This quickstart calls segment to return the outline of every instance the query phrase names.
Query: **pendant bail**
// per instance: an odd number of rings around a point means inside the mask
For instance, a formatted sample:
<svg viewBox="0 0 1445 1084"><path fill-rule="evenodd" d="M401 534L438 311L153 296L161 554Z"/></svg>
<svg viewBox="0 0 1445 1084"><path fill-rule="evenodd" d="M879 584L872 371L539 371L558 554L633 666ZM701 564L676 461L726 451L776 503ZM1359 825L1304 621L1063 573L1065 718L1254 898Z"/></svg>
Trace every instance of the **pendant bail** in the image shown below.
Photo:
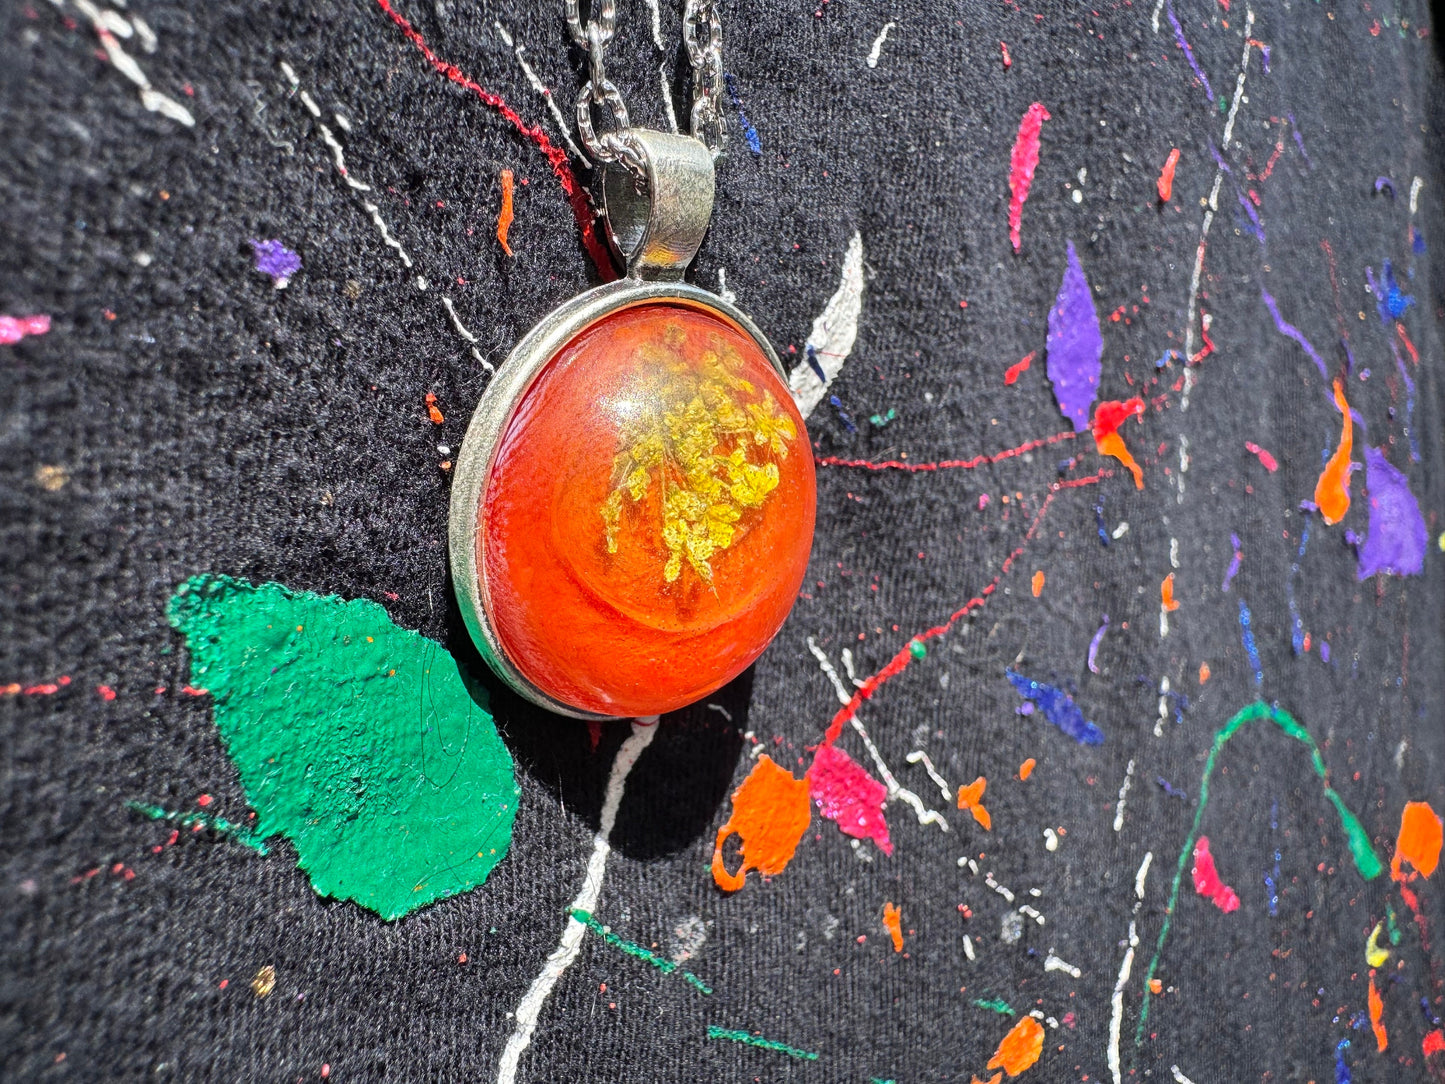
<svg viewBox="0 0 1445 1084"><path fill-rule="evenodd" d="M626 264L629 278L658 281L680 281L705 236L714 202L715 172L711 153L702 142L687 136L631 127L621 134L642 164L640 175L621 162L605 166L603 173L603 207L609 240Z"/></svg>

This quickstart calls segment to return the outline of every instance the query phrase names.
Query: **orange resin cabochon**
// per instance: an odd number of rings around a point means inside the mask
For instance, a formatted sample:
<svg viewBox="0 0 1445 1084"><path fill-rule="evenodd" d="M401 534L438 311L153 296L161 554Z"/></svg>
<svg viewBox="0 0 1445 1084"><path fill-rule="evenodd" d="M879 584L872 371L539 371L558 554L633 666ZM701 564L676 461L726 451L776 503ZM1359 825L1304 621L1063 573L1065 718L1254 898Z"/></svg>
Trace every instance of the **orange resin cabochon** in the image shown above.
<svg viewBox="0 0 1445 1084"><path fill-rule="evenodd" d="M490 619L507 657L529 682L555 699L586 712L619 716L656 715L692 703L731 680L759 656L788 615L806 571L816 515L814 465L804 424L784 384L752 337L719 314L676 303L650 302L610 313L586 328L545 366L514 411L500 442L479 511L478 557Z"/></svg>

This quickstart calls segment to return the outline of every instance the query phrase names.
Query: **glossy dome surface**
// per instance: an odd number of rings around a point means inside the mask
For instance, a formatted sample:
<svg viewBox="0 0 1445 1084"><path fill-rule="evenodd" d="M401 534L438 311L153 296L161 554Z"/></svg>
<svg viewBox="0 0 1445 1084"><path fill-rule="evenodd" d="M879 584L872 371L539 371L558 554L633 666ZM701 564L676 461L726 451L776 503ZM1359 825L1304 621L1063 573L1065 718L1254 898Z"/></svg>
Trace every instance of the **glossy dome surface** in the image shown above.
<svg viewBox="0 0 1445 1084"><path fill-rule="evenodd" d="M525 679L555 699L589 713L623 716L660 714L696 701L732 679L760 655L789 613L806 570L816 513L814 468L805 428L786 388L752 338L720 314L683 304L650 302L608 314L588 327L556 354L528 389L505 428L479 510L478 556L491 623L506 654Z"/></svg>

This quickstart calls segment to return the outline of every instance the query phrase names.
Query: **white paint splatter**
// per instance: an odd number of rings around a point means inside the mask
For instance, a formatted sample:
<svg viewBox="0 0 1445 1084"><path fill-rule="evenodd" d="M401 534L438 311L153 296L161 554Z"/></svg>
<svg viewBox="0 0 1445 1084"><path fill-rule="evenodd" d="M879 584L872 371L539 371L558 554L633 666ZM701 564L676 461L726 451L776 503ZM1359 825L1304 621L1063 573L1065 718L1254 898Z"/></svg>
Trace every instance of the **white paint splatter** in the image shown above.
<svg viewBox="0 0 1445 1084"><path fill-rule="evenodd" d="M1170 683L1167 675L1161 678L1158 702L1158 717L1153 732L1155 737L1162 737L1164 724L1168 715Z"/></svg>
<svg viewBox="0 0 1445 1084"><path fill-rule="evenodd" d="M1180 569L1179 554L1179 544L1177 538L1171 538L1170 542L1169 559L1172 567L1175 569ZM1181 469L1183 469L1183 451L1181 447Z"/></svg>
<svg viewBox="0 0 1445 1084"><path fill-rule="evenodd" d="M824 397L828 388L841 370L855 343L861 310L864 285L863 270L863 248L861 233L855 232L844 257L840 285L814 323L806 344L813 347L818 362L827 379L821 382L805 358L790 371L789 386L801 415L806 419Z"/></svg>
<svg viewBox="0 0 1445 1084"><path fill-rule="evenodd" d="M946 780L939 774L927 754L921 750L916 750L907 754L906 761L911 765L922 763L933 782L940 788L945 802L953 801L954 796L953 792Z"/></svg>
<svg viewBox="0 0 1445 1084"><path fill-rule="evenodd" d="M667 62L668 49L663 39L662 34L659 0L646 0L650 15L651 29L654 45L660 60L658 69L662 100L666 110L670 131L675 134L679 132L679 126L674 107Z"/></svg>
<svg viewBox="0 0 1445 1084"><path fill-rule="evenodd" d="M1142 901L1144 897L1146 879L1153 858L1152 851L1148 851L1144 857L1136 875L1135 884L1135 893L1138 900Z"/></svg>
<svg viewBox="0 0 1445 1084"><path fill-rule="evenodd" d="M992 871L988 871L985 876L985 883L992 889L999 893L1008 903L1012 904L1015 900L1015 896L1013 892L995 880Z"/></svg>
<svg viewBox="0 0 1445 1084"><path fill-rule="evenodd" d="M1171 1072L1175 1080L1176 1084L1193 1084L1193 1082L1182 1072L1177 1064L1171 1066Z"/></svg>
<svg viewBox="0 0 1445 1084"><path fill-rule="evenodd" d="M670 956L674 963L680 963L692 958L696 955L707 938L708 934L706 923L698 916L690 915L681 920L674 926L670 948Z"/></svg>
<svg viewBox="0 0 1445 1084"><path fill-rule="evenodd" d="M1418 198L1419 193L1424 184L1422 178L1418 175L1413 178L1410 190L1409 201L1409 209L1412 216L1417 212Z"/></svg>
<svg viewBox="0 0 1445 1084"><path fill-rule="evenodd" d="M971 936L965 935L963 939L963 944L966 957L970 961L976 961L976 956Z"/></svg>
<svg viewBox="0 0 1445 1084"><path fill-rule="evenodd" d="M504 44L512 50L531 88L544 98L546 106L570 152L576 157L582 166L590 168L591 163L574 141L568 125L549 88L542 82L524 56L524 47L515 43L513 37L500 22L494 20L494 27ZM671 113L670 96L665 96L665 100ZM650 0L655 6L657 0ZM673 132L677 130L674 121Z"/></svg>
<svg viewBox="0 0 1445 1084"><path fill-rule="evenodd" d="M75 0L76 6L89 20L111 64L139 89L142 105L149 111L159 113L188 127L195 127L195 118L183 105L154 89L148 78L138 64L121 46L117 36L129 38L132 32L131 24L116 12L100 9L88 0Z"/></svg>
<svg viewBox="0 0 1445 1084"><path fill-rule="evenodd" d="M595 912L603 885L607 860L610 853L610 834L613 829L628 775L641 754L654 738L658 728L656 716L633 721L631 734L618 750L611 767L597 832L581 889L570 907L562 938L521 1000L514 1015L516 1024L499 1061L497 1084L511 1084L515 1081L520 1058L530 1044L543 1005L560 978L578 955L586 927L570 913L574 910Z"/></svg>
<svg viewBox="0 0 1445 1084"><path fill-rule="evenodd" d="M1160 16L1163 10L1165 4L1165 0L1158 0L1152 15L1151 24L1153 32L1157 34L1160 28L1159 24Z"/></svg>
<svg viewBox="0 0 1445 1084"><path fill-rule="evenodd" d="M469 344L469 348L475 360L479 362L488 373L495 373L495 366L482 355L477 347L478 339L462 322L456 312L451 298L443 295L441 299L454 327L460 336Z"/></svg>
<svg viewBox="0 0 1445 1084"><path fill-rule="evenodd" d="M725 268L719 267L718 272L718 296L727 303L735 303L737 298L735 292L728 287Z"/></svg>
<svg viewBox="0 0 1445 1084"><path fill-rule="evenodd" d="M1051 852L1057 851L1059 844L1059 837L1053 828L1045 828L1044 831L1046 849Z"/></svg>
<svg viewBox="0 0 1445 1084"><path fill-rule="evenodd" d="M869 68L876 68L881 55L881 49L887 38L889 33L896 25L894 21L889 21L884 26L873 42L865 61ZM648 0L652 3L656 3L656 0Z"/></svg>
<svg viewBox="0 0 1445 1084"><path fill-rule="evenodd" d="M1122 830L1124 818L1126 797L1130 787L1135 766L1135 761L1131 758L1128 762L1124 779L1118 794L1115 817L1113 823L1113 830L1118 833Z"/></svg>
<svg viewBox="0 0 1445 1084"><path fill-rule="evenodd" d="M1124 957L1112 995L1112 1011L1109 1030L1108 1063L1115 1084L1122 1084L1122 1076L1120 1058L1120 1043L1123 1013L1123 991L1128 982L1136 950L1139 940L1135 921L1131 918L1128 935L1128 947Z"/></svg>
<svg viewBox="0 0 1445 1084"><path fill-rule="evenodd" d="M1003 914L1000 919L1000 939L1006 944L1013 944L1021 939L1023 930L1023 920L1020 914L1010 911Z"/></svg>
<svg viewBox="0 0 1445 1084"><path fill-rule="evenodd" d="M1046 919L1042 914L1030 905L1023 905L1018 908L1018 912L1035 920L1040 925L1046 924Z"/></svg>
<svg viewBox="0 0 1445 1084"><path fill-rule="evenodd" d="M1062 971L1077 979L1081 977L1081 970L1076 966L1070 964L1058 957L1051 951L1046 957L1044 965L1045 971Z"/></svg>
<svg viewBox="0 0 1445 1084"><path fill-rule="evenodd" d="M1129 529L1129 525L1127 521L1121 521L1119 525L1113 530L1111 536L1114 540L1118 540L1128 533Z"/></svg>

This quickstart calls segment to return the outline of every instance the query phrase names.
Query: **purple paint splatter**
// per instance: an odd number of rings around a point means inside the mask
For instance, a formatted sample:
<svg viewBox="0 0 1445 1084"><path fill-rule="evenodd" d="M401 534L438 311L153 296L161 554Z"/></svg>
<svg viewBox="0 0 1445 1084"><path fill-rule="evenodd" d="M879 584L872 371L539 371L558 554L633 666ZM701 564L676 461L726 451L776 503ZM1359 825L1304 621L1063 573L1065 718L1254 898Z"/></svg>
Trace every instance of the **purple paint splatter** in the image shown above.
<svg viewBox="0 0 1445 1084"><path fill-rule="evenodd" d="M1369 505L1369 525L1366 539L1359 549L1357 579L1362 581L1378 573L1398 575L1418 575L1422 572L1427 539L1427 529L1416 499L1410 490L1406 476L1392 465L1381 451L1367 445L1365 449L1366 467L1366 488Z"/></svg>
<svg viewBox="0 0 1445 1084"><path fill-rule="evenodd" d="M1416 386L1405 365L1397 342L1391 338L1390 343L1397 371L1406 387L1406 431L1409 435L1411 462L1420 462L1419 441L1414 421Z"/></svg>
<svg viewBox="0 0 1445 1084"><path fill-rule="evenodd" d="M1232 582L1240 570L1243 556L1241 548L1241 541L1237 533L1231 533L1231 540L1233 548L1233 554L1222 584L1221 591L1226 592L1230 591Z"/></svg>
<svg viewBox="0 0 1445 1084"><path fill-rule="evenodd" d="M254 250L256 270L271 277L277 290L286 288L291 277L302 268L302 262L298 254L285 246L283 242L275 239L265 240L252 239L250 242Z"/></svg>
<svg viewBox="0 0 1445 1084"><path fill-rule="evenodd" d="M1395 186L1393 180L1387 176L1378 176L1375 182L1374 189L1377 194L1387 190L1391 199L1395 198L1396 194Z"/></svg>
<svg viewBox="0 0 1445 1084"><path fill-rule="evenodd" d="M1086 719L1072 698L1062 690L1048 684L1032 680L1008 668L1006 675L1020 695L1036 704L1050 722L1080 744L1097 745L1104 743L1105 735L1096 725Z"/></svg>
<svg viewBox="0 0 1445 1084"><path fill-rule="evenodd" d="M1276 300L1261 286L1262 298L1272 317L1279 332L1297 342L1316 365L1322 378L1327 382L1329 381L1328 367L1322 358L1300 330L1284 320L1280 314Z"/></svg>
<svg viewBox="0 0 1445 1084"><path fill-rule="evenodd" d="M1183 28L1175 13L1171 2L1167 8L1167 14L1175 35L1178 46L1182 49L1191 68L1203 87L1210 102L1214 102L1214 95L1210 84L1206 76L1199 66L1191 48L1184 35Z"/></svg>
<svg viewBox="0 0 1445 1084"><path fill-rule="evenodd" d="M1055 302L1048 315L1047 346L1047 373L1062 413L1074 423L1076 433L1088 428L1090 409L1096 396L1102 368L1103 341L1098 316L1090 288L1071 240L1067 246L1067 264Z"/></svg>
<svg viewBox="0 0 1445 1084"><path fill-rule="evenodd" d="M1089 646L1087 660L1089 670L1096 675L1100 672L1097 665L1097 653L1109 625L1109 619L1107 613L1103 617L1103 622L1094 635Z"/></svg>

